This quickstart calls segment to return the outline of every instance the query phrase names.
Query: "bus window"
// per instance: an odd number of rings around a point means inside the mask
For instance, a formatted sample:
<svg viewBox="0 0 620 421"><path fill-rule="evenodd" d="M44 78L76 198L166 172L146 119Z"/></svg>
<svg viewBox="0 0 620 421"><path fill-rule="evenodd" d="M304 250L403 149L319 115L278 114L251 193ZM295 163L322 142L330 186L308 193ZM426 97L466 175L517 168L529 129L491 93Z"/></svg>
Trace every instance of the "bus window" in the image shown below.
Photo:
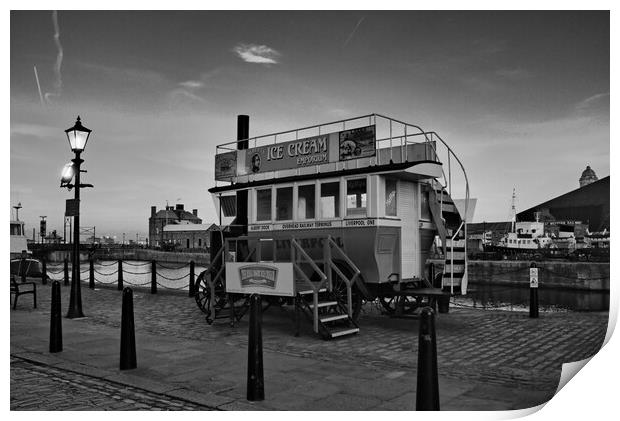
<svg viewBox="0 0 620 421"><path fill-rule="evenodd" d="M270 188L266 189L261 189L256 191L257 203L257 221L266 221L271 220L271 189Z"/></svg>
<svg viewBox="0 0 620 421"><path fill-rule="evenodd" d="M320 209L322 218L335 218L339 217L340 203L340 187L339 182L329 182L321 184L321 196Z"/></svg>
<svg viewBox="0 0 620 421"><path fill-rule="evenodd" d="M347 216L366 216L366 201L367 197L366 188L366 178L347 180Z"/></svg>
<svg viewBox="0 0 620 421"><path fill-rule="evenodd" d="M283 187L276 189L276 220L293 220L292 208L293 210L293 187Z"/></svg>
<svg viewBox="0 0 620 421"><path fill-rule="evenodd" d="M420 219L423 220L430 221L431 219L431 213L429 203L429 193L424 191L421 194L421 207L420 211L421 211Z"/></svg>
<svg viewBox="0 0 620 421"><path fill-rule="evenodd" d="M397 179L385 178L385 212L386 216L397 216Z"/></svg>
<svg viewBox="0 0 620 421"><path fill-rule="evenodd" d="M314 183L309 185L302 185L298 187L298 204L297 211L299 219L314 219L315 215L315 187Z"/></svg>

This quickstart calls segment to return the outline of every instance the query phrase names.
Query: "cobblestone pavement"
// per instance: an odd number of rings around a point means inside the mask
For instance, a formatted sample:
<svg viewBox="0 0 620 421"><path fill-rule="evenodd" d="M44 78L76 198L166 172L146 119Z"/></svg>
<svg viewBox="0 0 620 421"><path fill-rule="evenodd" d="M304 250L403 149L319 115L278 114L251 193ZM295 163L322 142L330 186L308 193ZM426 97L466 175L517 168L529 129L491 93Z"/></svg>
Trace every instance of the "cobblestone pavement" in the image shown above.
<svg viewBox="0 0 620 421"><path fill-rule="evenodd" d="M76 410L152 410L156 411L165 410L209 410L209 408L181 400L167 397L131 387L121 385L105 380L57 369L53 367L40 365L17 358L11 358L10 364L11 390L10 409L27 411Z"/></svg>
<svg viewBox="0 0 620 421"><path fill-rule="evenodd" d="M525 312L487 311L451 307L449 314L438 314L436 320L439 374L443 376L461 379L470 379L514 387L542 390L556 389L560 376L562 363L581 360L595 354L602 345L607 327L608 313L587 313L577 312L541 313L540 319L530 319ZM263 347L274 351L321 360L331 360L345 357L360 364L383 365L388 369L416 367L418 320L390 318L382 314L376 303L366 303L359 322L360 334L332 341L322 341L312 334L310 323L303 319L301 337L293 337L293 307L278 308L273 306L264 314ZM151 333L194 340L220 341L239 346L247 346L248 317L231 328L227 319L217 319L213 325L207 325L194 300L185 294L166 292L153 295L148 290L134 289L135 328ZM122 293L113 289L92 290L82 287L83 308L89 322L120 328ZM40 311L49 313L50 285L40 287ZM68 303L68 287L62 287L63 303ZM32 308L24 298L24 309Z"/></svg>

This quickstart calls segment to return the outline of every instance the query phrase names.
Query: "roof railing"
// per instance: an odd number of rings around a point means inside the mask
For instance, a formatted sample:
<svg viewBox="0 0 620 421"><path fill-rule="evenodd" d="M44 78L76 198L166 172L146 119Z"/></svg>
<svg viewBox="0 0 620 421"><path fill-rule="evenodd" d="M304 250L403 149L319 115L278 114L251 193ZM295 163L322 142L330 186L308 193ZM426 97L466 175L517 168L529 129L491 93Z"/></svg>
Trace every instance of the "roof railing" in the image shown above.
<svg viewBox="0 0 620 421"><path fill-rule="evenodd" d="M238 142L248 142L249 148L252 148L307 138L342 130L347 130L372 125L376 126L377 134L385 132L376 142L387 141L402 141L404 138L406 144L408 138L419 136L424 136L424 141L430 141L431 132L426 132L419 126L403 122L399 120L374 113L367 115L318 124L295 129L272 133L229 142L217 145L216 153L237 150Z"/></svg>

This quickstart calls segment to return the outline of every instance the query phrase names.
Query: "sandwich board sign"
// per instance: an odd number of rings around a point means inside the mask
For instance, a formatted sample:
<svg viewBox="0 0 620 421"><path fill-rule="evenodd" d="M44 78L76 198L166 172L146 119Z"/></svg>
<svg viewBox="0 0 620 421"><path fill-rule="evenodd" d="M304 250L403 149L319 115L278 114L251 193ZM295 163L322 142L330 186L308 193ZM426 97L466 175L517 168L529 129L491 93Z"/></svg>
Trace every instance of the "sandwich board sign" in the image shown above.
<svg viewBox="0 0 620 421"><path fill-rule="evenodd" d="M284 296L294 297L293 264L284 262L272 263L261 262L257 263L247 262L226 262L226 292L231 293L251 294L256 293L263 295Z"/></svg>

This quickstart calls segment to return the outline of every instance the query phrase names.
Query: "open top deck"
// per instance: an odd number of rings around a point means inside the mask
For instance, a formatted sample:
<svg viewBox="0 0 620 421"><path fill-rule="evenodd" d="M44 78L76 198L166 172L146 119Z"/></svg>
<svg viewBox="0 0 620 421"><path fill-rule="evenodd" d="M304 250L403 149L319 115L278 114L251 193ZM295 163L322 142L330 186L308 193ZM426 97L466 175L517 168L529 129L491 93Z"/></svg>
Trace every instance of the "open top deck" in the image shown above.
<svg viewBox="0 0 620 421"><path fill-rule="evenodd" d="M377 114L358 117L224 143L216 146L215 173L216 186L211 192L227 189L231 184L236 185L286 178L313 177L344 171L348 172L404 171L423 178L441 178L443 174L442 165L437 148L438 142L447 146L435 132L423 130L417 126ZM228 182L225 186L218 186L216 182ZM414 166L415 170L405 171Z"/></svg>

